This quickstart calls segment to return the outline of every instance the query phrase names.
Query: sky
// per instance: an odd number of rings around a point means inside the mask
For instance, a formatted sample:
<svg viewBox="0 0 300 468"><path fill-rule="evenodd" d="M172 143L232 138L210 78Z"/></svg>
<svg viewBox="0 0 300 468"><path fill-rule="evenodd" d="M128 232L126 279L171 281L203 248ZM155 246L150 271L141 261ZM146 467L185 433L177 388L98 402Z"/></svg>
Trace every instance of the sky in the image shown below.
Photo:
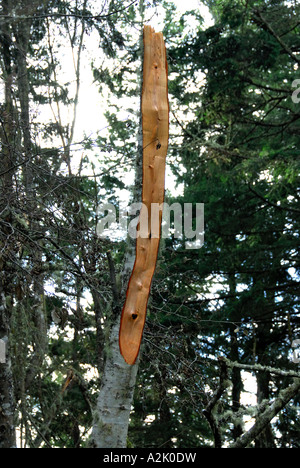
<svg viewBox="0 0 300 468"><path fill-rule="evenodd" d="M86 64L84 74L82 78L82 84L80 102L78 116L77 129L88 134L96 132L105 127L106 123L105 119L103 117L104 107L102 99L98 92L97 88L93 83L93 77L88 64ZM178 10L178 18L187 11L200 8L201 13L205 21L205 26L208 26L212 24L212 19L207 7L201 4L200 0L171 0L175 3ZM157 8L156 11L157 14L151 15L151 20L148 24L154 27L156 31L160 31L163 26L163 21L164 17L162 8ZM87 47L91 47L91 45L87 43Z"/></svg>
<svg viewBox="0 0 300 468"><path fill-rule="evenodd" d="M99 94L97 85L93 81L93 76L90 68L89 59L87 54L83 68L84 71L81 78L81 86L79 103L77 117L76 134L79 139L85 135L96 137L97 132L105 133L107 123L103 114L107 109L107 105ZM171 0L176 4L178 11L178 19L187 11L199 9L205 21L205 27L212 25L212 19L207 7L203 5L200 0ZM146 18L146 23L152 25L156 31L161 31L163 27L164 15L164 10L159 5L155 10L150 12ZM182 187L175 188L175 181L167 162L166 177L166 187L170 189L174 195L182 193ZM94 49L93 37L86 37L86 44L87 50L94 54ZM126 110L124 110L124 119L127 118ZM192 22L189 26L193 26ZM69 66L72 67L72 62Z"/></svg>
<svg viewBox="0 0 300 468"><path fill-rule="evenodd" d="M179 17L183 14L188 11L195 10L199 9L205 21L205 27L206 27L212 24L212 18L209 12L209 8L202 4L203 3L199 0L172 0L172 4L173 2L175 4L178 11L178 17ZM156 20L155 16L150 24L155 28L156 27L160 28L162 18L157 18Z"/></svg>

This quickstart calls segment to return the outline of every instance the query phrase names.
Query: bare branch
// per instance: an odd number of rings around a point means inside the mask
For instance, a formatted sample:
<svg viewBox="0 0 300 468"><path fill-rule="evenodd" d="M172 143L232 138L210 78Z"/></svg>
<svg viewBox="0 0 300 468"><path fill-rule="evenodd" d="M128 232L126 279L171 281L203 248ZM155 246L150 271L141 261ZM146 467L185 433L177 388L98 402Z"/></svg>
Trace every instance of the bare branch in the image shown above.
<svg viewBox="0 0 300 468"><path fill-rule="evenodd" d="M0 19L19 21L25 21L29 19L35 19L58 18L74 18L83 20L87 20L92 19L100 21L110 17L118 13L122 12L126 10L138 2L138 0L134 0L125 7L106 14L94 15L85 15L77 13L70 13L66 14L58 13L51 13L35 15L18 15L20 16L12 15L6 15L0 14Z"/></svg>
<svg viewBox="0 0 300 468"><path fill-rule="evenodd" d="M277 204L272 202L261 195L256 191L253 188L249 182L248 186L249 190L260 199L268 205L278 209L291 212L300 213L300 209L292 208L284 206L278 205Z"/></svg>
<svg viewBox="0 0 300 468"><path fill-rule="evenodd" d="M299 393L300 389L300 379L295 379L294 383L282 391L280 393L278 397L274 400L274 402L261 412L259 410L266 406L264 401L258 409L258 416L255 423L250 430L242 435L235 443L230 446L230 448L247 448L252 441L257 437L272 420L289 402L293 398Z"/></svg>
<svg viewBox="0 0 300 468"><path fill-rule="evenodd" d="M209 423L214 436L215 444L215 448L221 448L222 446L221 432L218 425L216 420L213 414L213 410L217 404L227 387L227 368L225 360L221 359L218 362L220 366L220 381L219 386L213 395L213 396L204 410L203 413Z"/></svg>
<svg viewBox="0 0 300 468"><path fill-rule="evenodd" d="M269 374L278 375L284 377L299 378L300 380L300 373L290 370L284 370L276 368L268 367L263 366L259 364L249 365L251 364L244 364L236 362L232 362L227 359L226 358L226 363L228 367L233 368L238 368L255 372L259 372L264 371L271 373Z"/></svg>

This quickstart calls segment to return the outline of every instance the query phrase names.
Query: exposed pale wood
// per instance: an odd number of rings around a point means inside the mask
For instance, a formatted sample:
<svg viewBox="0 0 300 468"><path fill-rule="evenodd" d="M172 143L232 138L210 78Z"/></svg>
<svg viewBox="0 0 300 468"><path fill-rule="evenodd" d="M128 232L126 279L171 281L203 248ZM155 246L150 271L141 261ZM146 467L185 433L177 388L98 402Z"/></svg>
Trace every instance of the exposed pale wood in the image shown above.
<svg viewBox="0 0 300 468"><path fill-rule="evenodd" d="M156 33L152 27L144 26L144 52L143 75L142 104L143 156L143 180L142 199L143 205L140 215L140 223L138 227L146 236L138 236L136 243L136 257L135 262L128 286L125 303L122 312L119 337L120 350L127 364L134 364L139 352L146 316L147 304L152 280L156 265L159 243L162 212L159 212L159 228L151 232L151 207L152 203L162 204L164 200L165 180L165 169L169 131L169 114L166 51L162 33ZM142 219L146 220L146 226L142 224ZM148 209L146 218L143 212Z"/></svg>

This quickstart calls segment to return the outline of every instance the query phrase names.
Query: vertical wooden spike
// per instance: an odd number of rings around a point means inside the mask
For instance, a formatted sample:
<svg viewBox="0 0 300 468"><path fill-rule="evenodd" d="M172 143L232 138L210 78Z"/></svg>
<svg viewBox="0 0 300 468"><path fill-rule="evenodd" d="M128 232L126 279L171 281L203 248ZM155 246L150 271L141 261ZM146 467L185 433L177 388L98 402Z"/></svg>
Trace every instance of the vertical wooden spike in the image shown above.
<svg viewBox="0 0 300 468"><path fill-rule="evenodd" d="M169 132L168 73L165 44L162 33L156 33L151 26L144 26L144 52L143 75L142 102L143 159L143 176L142 203L148 211L148 238L137 237L136 244L136 257L135 262L128 286L125 303L122 312L119 336L120 351L126 362L131 365L135 363L139 352L146 316L146 311L153 275L155 270L160 238L156 236L151 236L151 203L162 204L164 200L165 178L165 169ZM159 224L161 226L161 210Z"/></svg>

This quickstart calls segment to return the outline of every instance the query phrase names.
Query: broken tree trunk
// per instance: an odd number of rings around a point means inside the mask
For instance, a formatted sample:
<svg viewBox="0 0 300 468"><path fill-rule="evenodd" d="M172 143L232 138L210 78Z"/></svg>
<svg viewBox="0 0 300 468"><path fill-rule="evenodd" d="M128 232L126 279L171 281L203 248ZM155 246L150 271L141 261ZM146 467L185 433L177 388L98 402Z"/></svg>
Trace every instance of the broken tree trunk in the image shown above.
<svg viewBox="0 0 300 468"><path fill-rule="evenodd" d="M141 130L143 142L139 142L139 149L136 161L136 178L135 189L133 194L134 202L141 198L145 201L146 194L149 198L147 207L151 198L155 201L162 201L162 197L154 198L151 192L160 193L163 197L164 187L165 157L168 133L168 126L166 112L168 112L166 80L166 58L162 34L155 34L152 28L144 27L142 50L144 48L142 104L142 122L143 126ZM128 365L120 353L118 337L124 342L126 350L126 336L120 336L120 313L111 328L105 363L101 383L101 387L94 414L94 421L90 444L91 448L122 448L126 447L129 420L138 367L137 357L143 328L139 328L134 354L135 365ZM127 299L131 297L128 293L128 281L130 274L133 285L138 266L141 274L145 271L138 256L141 238L136 243L128 237L127 251L123 274L124 280L124 295L127 288ZM149 270L150 264L148 259L148 294L155 265L159 239L155 239L150 245L151 238L147 238L147 250L151 265L152 271ZM154 99L148 89L149 78L152 80L152 85L160 86L166 91L157 94L149 116L145 116L145 103ZM153 58L154 50L156 50L156 62L158 69L151 69L151 62L154 67ZM151 171L147 169L147 164L155 166ZM141 162L143 156L143 178L141 171ZM137 325L144 324L140 316ZM164 102L165 108L164 112L161 107ZM163 126L159 125L159 120L163 121ZM141 179L143 179L143 187L141 187ZM160 99L161 95L165 99ZM129 359L132 364L133 359Z"/></svg>
<svg viewBox="0 0 300 468"><path fill-rule="evenodd" d="M160 238L162 211L162 205L164 200L165 170L169 131L169 113L166 51L162 33L156 33L151 26L144 26L144 54L142 100L143 165L142 206L138 228L136 244L136 259L128 285L125 303L122 313L119 336L119 344L121 353L127 363L131 365L135 363L139 352L146 316L146 312L152 279L155 271Z"/></svg>

